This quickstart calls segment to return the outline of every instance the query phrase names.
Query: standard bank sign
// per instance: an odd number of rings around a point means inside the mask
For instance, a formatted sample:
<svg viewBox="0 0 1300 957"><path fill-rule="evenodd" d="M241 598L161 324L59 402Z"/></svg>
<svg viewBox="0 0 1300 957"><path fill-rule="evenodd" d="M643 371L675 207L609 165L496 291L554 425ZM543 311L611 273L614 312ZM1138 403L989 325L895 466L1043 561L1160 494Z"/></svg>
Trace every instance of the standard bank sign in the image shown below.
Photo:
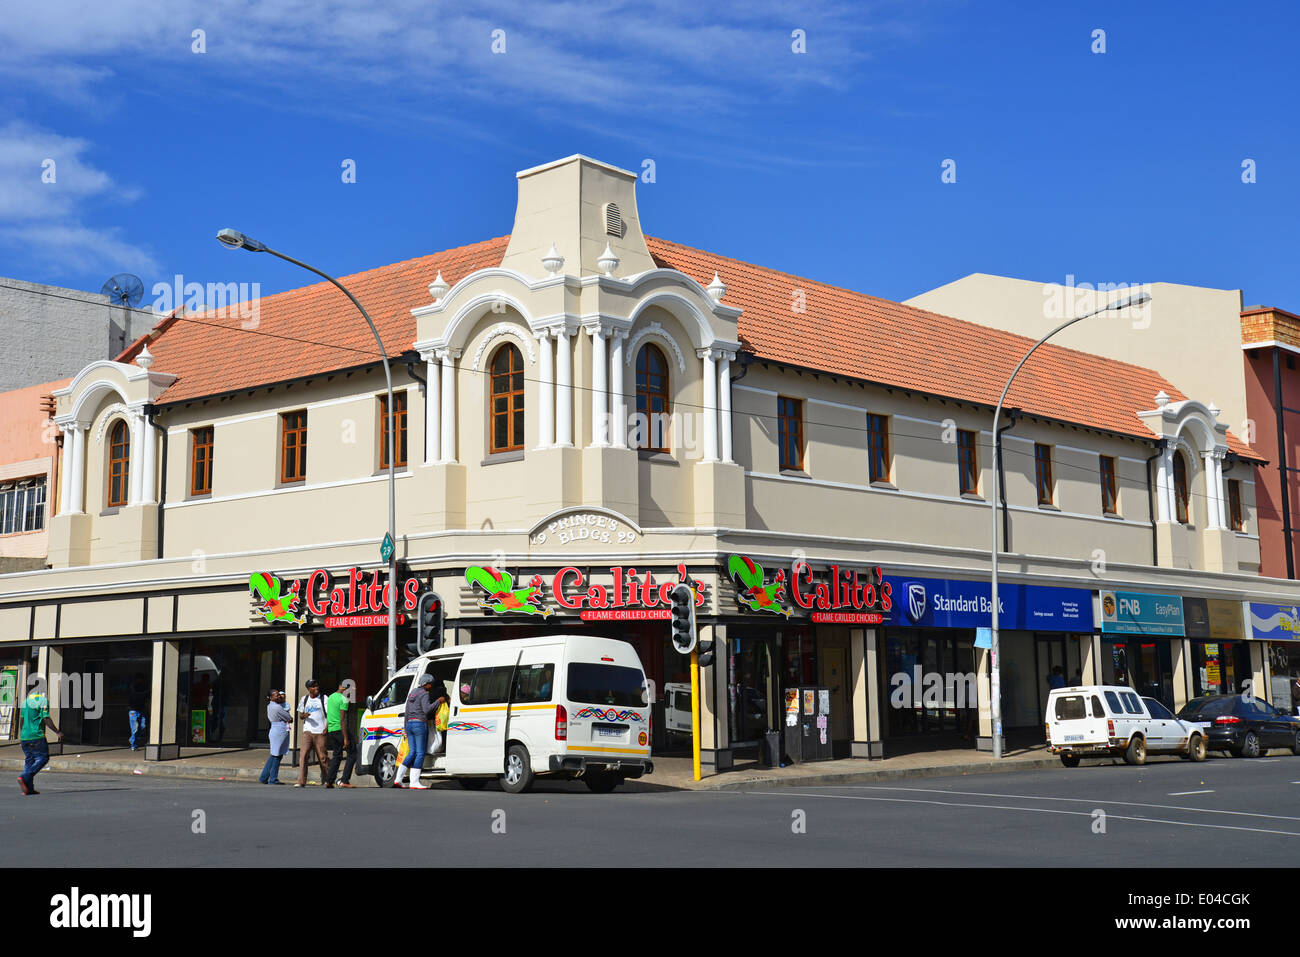
<svg viewBox="0 0 1300 957"><path fill-rule="evenodd" d="M886 624L907 626L945 628L974 628L991 626L992 613L991 586L986 582L886 576L885 580L891 583L894 595L906 595L906 603L897 602L886 616ZM1001 629L1075 632L1092 630L1093 625L1091 594L1088 590L1009 584L999 584L999 625Z"/></svg>

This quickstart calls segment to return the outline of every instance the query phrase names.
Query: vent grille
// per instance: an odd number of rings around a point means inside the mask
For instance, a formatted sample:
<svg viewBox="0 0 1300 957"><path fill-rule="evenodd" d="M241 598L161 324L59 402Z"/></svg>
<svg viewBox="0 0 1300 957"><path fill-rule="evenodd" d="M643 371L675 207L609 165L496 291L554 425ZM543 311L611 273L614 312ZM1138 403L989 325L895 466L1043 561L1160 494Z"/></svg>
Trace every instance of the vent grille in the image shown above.
<svg viewBox="0 0 1300 957"><path fill-rule="evenodd" d="M605 226L607 235L622 238L624 231L624 224L619 206L615 203L610 202L605 205Z"/></svg>

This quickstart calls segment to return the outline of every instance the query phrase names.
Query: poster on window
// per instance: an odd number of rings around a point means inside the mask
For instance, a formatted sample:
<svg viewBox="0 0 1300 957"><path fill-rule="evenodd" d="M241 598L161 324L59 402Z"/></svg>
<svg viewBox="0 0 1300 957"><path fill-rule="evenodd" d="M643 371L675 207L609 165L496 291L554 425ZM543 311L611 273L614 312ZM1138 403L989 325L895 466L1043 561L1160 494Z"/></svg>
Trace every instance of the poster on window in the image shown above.
<svg viewBox="0 0 1300 957"><path fill-rule="evenodd" d="M191 710L191 744L206 744L206 722L207 712L204 710Z"/></svg>

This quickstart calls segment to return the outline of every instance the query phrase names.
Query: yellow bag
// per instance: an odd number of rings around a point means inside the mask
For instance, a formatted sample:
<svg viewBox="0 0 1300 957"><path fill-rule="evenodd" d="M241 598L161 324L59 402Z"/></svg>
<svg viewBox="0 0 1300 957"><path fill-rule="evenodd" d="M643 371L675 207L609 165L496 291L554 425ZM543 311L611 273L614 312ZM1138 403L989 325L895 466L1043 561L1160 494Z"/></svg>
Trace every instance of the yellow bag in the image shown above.
<svg viewBox="0 0 1300 957"><path fill-rule="evenodd" d="M396 761L396 766L403 764L409 753L409 738L403 733L398 747L398 751Z"/></svg>
<svg viewBox="0 0 1300 957"><path fill-rule="evenodd" d="M442 732L447 732L449 725L449 706L445 701L438 706L435 715L435 730Z"/></svg>

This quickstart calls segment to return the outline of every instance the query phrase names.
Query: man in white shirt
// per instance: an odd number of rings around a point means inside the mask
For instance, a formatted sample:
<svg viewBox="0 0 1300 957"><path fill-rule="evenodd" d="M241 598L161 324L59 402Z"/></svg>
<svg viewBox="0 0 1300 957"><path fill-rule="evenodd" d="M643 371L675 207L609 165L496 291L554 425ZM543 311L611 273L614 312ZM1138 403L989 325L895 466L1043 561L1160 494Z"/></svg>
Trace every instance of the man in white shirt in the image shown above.
<svg viewBox="0 0 1300 957"><path fill-rule="evenodd" d="M301 734L300 747L301 754L298 781L294 787L306 787L309 754L315 750L319 764L322 784L328 786L327 775L327 756L326 749L327 725L326 698L320 694L318 682L314 679L309 679L306 684L307 692L298 702L297 717L304 722Z"/></svg>

